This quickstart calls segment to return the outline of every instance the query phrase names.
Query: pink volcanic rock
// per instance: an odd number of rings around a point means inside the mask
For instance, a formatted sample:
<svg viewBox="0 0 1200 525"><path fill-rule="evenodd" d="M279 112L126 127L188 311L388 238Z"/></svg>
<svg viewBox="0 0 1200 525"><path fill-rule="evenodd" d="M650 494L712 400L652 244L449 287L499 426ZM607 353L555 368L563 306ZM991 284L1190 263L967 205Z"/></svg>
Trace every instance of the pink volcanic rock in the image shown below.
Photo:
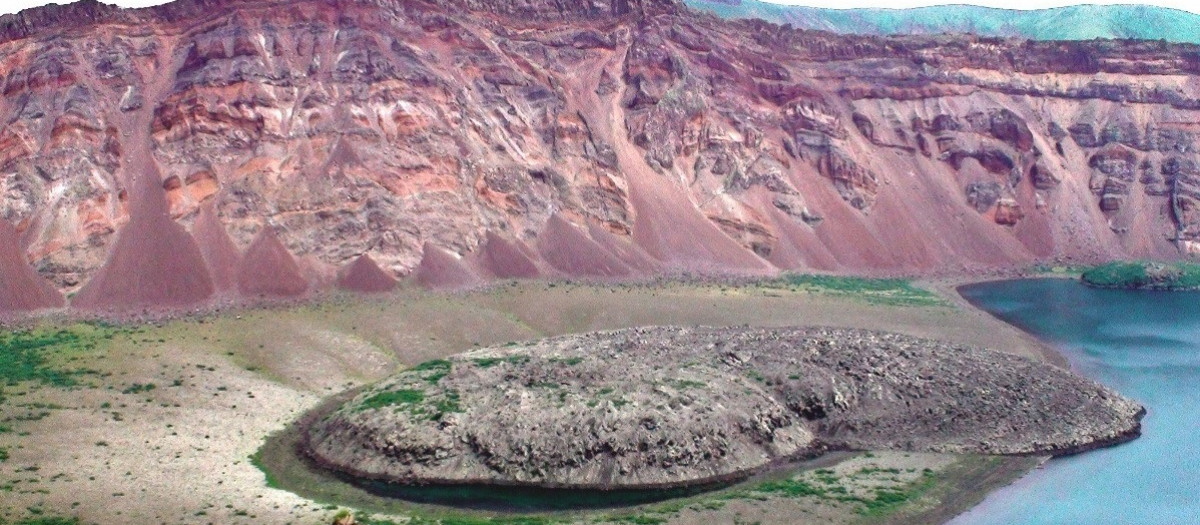
<svg viewBox="0 0 1200 525"><path fill-rule="evenodd" d="M0 314L21 311L25 311L63 306L64 302L62 295L36 273L26 259L15 228L6 220L0 218Z"/></svg>
<svg viewBox="0 0 1200 525"><path fill-rule="evenodd" d="M237 286L240 293L247 296L295 297L303 294L310 285L301 275L299 267L292 255L279 239L273 227L265 225L245 253L237 272Z"/></svg>
<svg viewBox="0 0 1200 525"><path fill-rule="evenodd" d="M386 292L395 289L398 283L396 279L380 268L374 260L367 254L362 254L347 266L342 272L337 281L337 287L347 290L366 293Z"/></svg>
<svg viewBox="0 0 1200 525"><path fill-rule="evenodd" d="M202 254L193 237L171 217L158 169L148 150L148 143L133 139L124 175L130 188L130 220L120 231L104 265L70 302L73 307L90 310L128 311L157 307L176 308L194 305L205 301L213 295L214 287Z"/></svg>
<svg viewBox="0 0 1200 525"><path fill-rule="evenodd" d="M535 278L541 275L533 259L535 255L519 241L510 240L492 231L487 231L485 241L478 254L478 263L493 276L503 279L520 279Z"/></svg>
<svg viewBox="0 0 1200 525"><path fill-rule="evenodd" d="M191 232L209 269L216 289L222 291L235 289L237 282L237 269L241 259L240 251L230 236L211 205L202 206L200 213L193 224Z"/></svg>
<svg viewBox="0 0 1200 525"><path fill-rule="evenodd" d="M1188 175L1200 161L1200 65L1195 46L1148 41L1048 42L996 38L980 48L974 36L840 35L698 14L678 0L554 1L181 0L137 11L85 1L0 16L0 69L5 77L0 113L0 163L11 184L0 205L22 222L23 251L46 266L45 276L62 287L92 279L79 305L150 303L161 293L172 303L203 301L207 266L217 289L228 287L228 265L216 263L199 229L200 259L160 210L142 211L144 197L167 192L175 218L214 204L229 232L255 231L266 220L285 227L302 273L315 289L333 275L328 266L366 249L385 267L417 267L429 237L446 246L473 246L490 231L563 248L556 265L567 275L636 276L659 272L766 274L783 269L912 274L1024 267L1036 259L1174 258L1200 250L1200 180ZM487 243L468 260L484 278L533 276L532 267L501 243ZM575 235L547 221L555 211L588 231ZM560 273L535 254L526 254L539 274ZM515 55L494 53L516 36L522 41ZM341 36L312 43L311 32Z"/></svg>
<svg viewBox="0 0 1200 525"><path fill-rule="evenodd" d="M555 214L549 220L538 238L537 247L543 258L556 269L570 276L581 277L619 277L631 275L632 271L630 267L603 246L595 241L584 231Z"/></svg>
<svg viewBox="0 0 1200 525"><path fill-rule="evenodd" d="M428 288L437 289L459 289L471 287L481 282L481 277L467 263L462 257L427 242L424 246L423 256L419 265L414 272L414 277L417 283Z"/></svg>

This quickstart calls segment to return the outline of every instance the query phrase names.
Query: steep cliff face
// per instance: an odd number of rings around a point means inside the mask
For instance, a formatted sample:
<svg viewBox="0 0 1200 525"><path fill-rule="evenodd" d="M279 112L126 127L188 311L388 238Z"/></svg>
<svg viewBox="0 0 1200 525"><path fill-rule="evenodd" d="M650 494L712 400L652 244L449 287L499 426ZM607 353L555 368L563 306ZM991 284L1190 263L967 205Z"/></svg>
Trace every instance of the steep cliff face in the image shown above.
<svg viewBox="0 0 1200 525"><path fill-rule="evenodd" d="M1200 243L1200 178L1196 150L1200 105L1200 47L1152 42L1031 42L967 37L861 37L795 30L758 21L724 21L666 0L476 2L472 0L182 0L157 8L121 10L86 1L0 18L0 120L0 215L16 224L26 253L41 273L67 292L134 263L117 240L136 228L138 242L186 259L148 285L182 278L189 303L232 285L228 267L211 276L214 255L235 262L221 228L243 249L268 222L311 282L365 254L394 276L453 266L453 283L508 276L631 276L680 271L769 273L782 269L926 272L1018 265L1042 258L1174 257ZM210 205L218 218L192 225ZM122 302L157 300L148 292Z"/></svg>

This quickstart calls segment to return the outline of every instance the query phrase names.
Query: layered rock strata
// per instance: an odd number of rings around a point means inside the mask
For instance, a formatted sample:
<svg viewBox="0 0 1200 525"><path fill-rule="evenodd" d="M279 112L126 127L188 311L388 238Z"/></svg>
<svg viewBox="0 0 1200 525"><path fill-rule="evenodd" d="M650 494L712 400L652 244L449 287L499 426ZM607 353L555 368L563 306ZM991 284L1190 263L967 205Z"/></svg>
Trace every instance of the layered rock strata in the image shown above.
<svg viewBox="0 0 1200 525"><path fill-rule="evenodd" d="M912 273L1022 266L1039 259L1171 258L1200 250L1199 46L1145 41L1044 42L965 36L852 36L800 30L759 21L727 21L688 9L674 0L479 2L471 0L182 0L147 9L121 9L89 1L0 17L0 214L17 226L26 255L61 291L81 291L80 306L132 306L159 301L160 289L175 302L200 303L235 280L212 257L230 252L221 239L201 239L198 256L178 224L221 237L202 210L210 207L236 246L249 246L262 223L276 225L280 244L305 265L305 278L320 281L364 252L395 276L421 273L422 261L465 260L453 277L423 279L453 286L499 278L546 276L624 279L683 272L769 274L782 270Z"/></svg>

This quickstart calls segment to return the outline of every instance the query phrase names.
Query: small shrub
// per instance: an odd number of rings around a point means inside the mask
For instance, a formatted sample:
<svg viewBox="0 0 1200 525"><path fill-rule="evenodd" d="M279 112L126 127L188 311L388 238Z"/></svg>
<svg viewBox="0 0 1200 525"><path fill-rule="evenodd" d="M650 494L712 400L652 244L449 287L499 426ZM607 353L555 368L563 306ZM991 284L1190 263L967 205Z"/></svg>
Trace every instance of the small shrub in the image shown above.
<svg viewBox="0 0 1200 525"><path fill-rule="evenodd" d="M524 355L517 355L513 356L488 358L481 358L473 359L472 362L476 365L482 368L489 368L502 363L517 364L522 364L529 361L529 357Z"/></svg>
<svg viewBox="0 0 1200 525"><path fill-rule="evenodd" d="M152 391L157 388L156 384L152 383L144 384L135 383L130 386L122 390L122 394L135 394Z"/></svg>
<svg viewBox="0 0 1200 525"><path fill-rule="evenodd" d="M452 363L447 360L442 360L434 360L423 362L412 368L413 371L421 371L436 370L449 369L452 367Z"/></svg>
<svg viewBox="0 0 1200 525"><path fill-rule="evenodd" d="M78 518L53 517L47 516L35 516L18 522L14 525L79 525L80 522Z"/></svg>

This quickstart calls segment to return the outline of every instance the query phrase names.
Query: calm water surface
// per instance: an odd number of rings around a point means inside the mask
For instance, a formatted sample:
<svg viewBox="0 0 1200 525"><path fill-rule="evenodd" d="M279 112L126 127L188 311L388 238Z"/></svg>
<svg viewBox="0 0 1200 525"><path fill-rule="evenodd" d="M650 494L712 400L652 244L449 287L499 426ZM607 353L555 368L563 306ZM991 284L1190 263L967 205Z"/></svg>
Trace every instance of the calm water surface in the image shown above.
<svg viewBox="0 0 1200 525"><path fill-rule="evenodd" d="M1097 380L1144 404L1148 409L1141 438L1124 445L1049 462L1046 467L989 496L980 506L954 520L952 525L1200 524L1200 292L1160 292L1091 289L1067 279L1037 279L973 285L959 290L970 302L1058 347L1067 357L1076 371Z"/></svg>

